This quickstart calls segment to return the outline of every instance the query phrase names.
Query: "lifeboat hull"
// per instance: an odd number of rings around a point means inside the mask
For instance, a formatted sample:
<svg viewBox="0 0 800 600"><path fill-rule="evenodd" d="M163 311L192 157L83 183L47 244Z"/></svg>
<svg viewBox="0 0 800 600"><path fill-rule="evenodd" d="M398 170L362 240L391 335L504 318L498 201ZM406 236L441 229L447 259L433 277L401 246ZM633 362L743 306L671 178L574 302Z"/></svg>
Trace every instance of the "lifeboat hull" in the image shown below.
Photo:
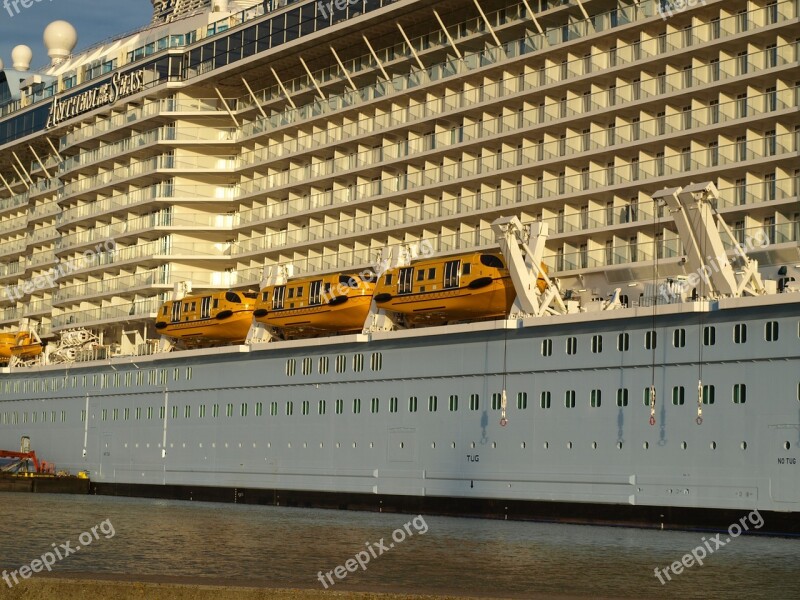
<svg viewBox="0 0 800 600"><path fill-rule="evenodd" d="M16 334L0 334L0 362L7 362L12 356L12 347L16 345Z"/></svg>
<svg viewBox="0 0 800 600"><path fill-rule="evenodd" d="M501 277L485 283L482 287L474 288L469 286L393 296L387 300L378 303L379 308L403 315L409 324L430 324L493 318L503 318L508 315L516 296L510 277Z"/></svg>
<svg viewBox="0 0 800 600"><path fill-rule="evenodd" d="M341 296L329 303L321 305L307 306L295 309L269 310L265 316L256 317L256 321L268 326L291 334L314 333L338 333L358 331L362 330L369 311L372 300L372 294L362 295Z"/></svg>
<svg viewBox="0 0 800 600"><path fill-rule="evenodd" d="M16 345L11 347L11 353L14 357L26 359L34 358L42 354L43 349L41 344L36 344Z"/></svg>
<svg viewBox="0 0 800 600"><path fill-rule="evenodd" d="M220 319L215 317L203 319L169 323L158 329L159 333L175 339L187 341L194 340L233 343L243 342L246 338L252 322L252 310L243 310L241 311L232 311L229 317Z"/></svg>

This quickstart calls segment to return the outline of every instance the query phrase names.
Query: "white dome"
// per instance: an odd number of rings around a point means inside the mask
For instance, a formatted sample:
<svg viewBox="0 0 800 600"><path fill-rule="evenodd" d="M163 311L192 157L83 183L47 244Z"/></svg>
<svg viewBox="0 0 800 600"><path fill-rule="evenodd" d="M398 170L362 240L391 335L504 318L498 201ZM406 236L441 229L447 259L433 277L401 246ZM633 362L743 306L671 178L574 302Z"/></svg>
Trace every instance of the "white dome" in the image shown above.
<svg viewBox="0 0 800 600"><path fill-rule="evenodd" d="M58 20L49 24L46 28L43 35L43 41L45 46L48 50L48 56L53 59L54 63L63 61L71 54L77 44L78 38L77 32L73 25L66 21L62 20Z"/></svg>
<svg viewBox="0 0 800 600"><path fill-rule="evenodd" d="M33 51L27 46L23 45L19 45L14 47L11 54L13 66L14 69L18 71L28 71L30 68L30 64L33 57Z"/></svg>

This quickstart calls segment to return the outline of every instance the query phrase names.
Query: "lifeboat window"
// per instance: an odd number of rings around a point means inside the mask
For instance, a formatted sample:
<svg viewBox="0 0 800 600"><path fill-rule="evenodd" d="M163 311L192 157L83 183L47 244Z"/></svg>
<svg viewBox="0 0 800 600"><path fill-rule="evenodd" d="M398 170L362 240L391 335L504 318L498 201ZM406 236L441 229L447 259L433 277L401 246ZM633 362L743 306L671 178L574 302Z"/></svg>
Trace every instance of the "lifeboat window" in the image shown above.
<svg viewBox="0 0 800 600"><path fill-rule="evenodd" d="M303 295L303 287L299 287L297 288L296 289L296 296L297 298L301 298Z"/></svg>
<svg viewBox="0 0 800 600"><path fill-rule="evenodd" d="M234 292L228 291L225 295L225 300L232 303L240 303L241 301L239 295Z"/></svg>
<svg viewBox="0 0 800 600"><path fill-rule="evenodd" d="M171 319L174 323L180 321L181 313L181 302L174 302L172 305L172 315Z"/></svg>
<svg viewBox="0 0 800 600"><path fill-rule="evenodd" d="M289 299L293 299L294 297L294 288L290 288L288 292L288 297Z"/></svg>
<svg viewBox="0 0 800 600"><path fill-rule="evenodd" d="M469 263L464 263L462 266L462 275L469 275L471 271L471 264Z"/></svg>
<svg viewBox="0 0 800 600"><path fill-rule="evenodd" d="M432 268L428 270L428 279L435 279L436 275L436 269L434 268Z"/></svg>
<svg viewBox="0 0 800 600"><path fill-rule="evenodd" d="M499 268L501 269L504 268L504 264L500 258L494 255L486 254L480 255L480 260L481 264L488 267Z"/></svg>
<svg viewBox="0 0 800 600"><path fill-rule="evenodd" d="M339 277L339 283L347 286L354 289L358 287L358 280L351 276L343 275Z"/></svg>
<svg viewBox="0 0 800 600"><path fill-rule="evenodd" d="M385 283L385 285L392 285L392 282L393 278L392 274L387 274L384 281Z"/></svg>
<svg viewBox="0 0 800 600"><path fill-rule="evenodd" d="M191 304L191 311L196 311L196 302L193 301Z"/></svg>
<svg viewBox="0 0 800 600"><path fill-rule="evenodd" d="M413 267L401 268L399 273L398 290L398 294L410 294L413 290L412 286L413 274Z"/></svg>
<svg viewBox="0 0 800 600"><path fill-rule="evenodd" d="M205 319L210 318L211 304L211 296L207 297L203 297L201 300L201 313L200 318Z"/></svg>
<svg viewBox="0 0 800 600"><path fill-rule="evenodd" d="M185 303L183 303L183 310L184 312L188 312L189 310L189 303L187 302Z"/></svg>
<svg viewBox="0 0 800 600"><path fill-rule="evenodd" d="M168 312L168 307L169 306L165 305L162 310L162 314L163 316L167 316Z"/></svg>
<svg viewBox="0 0 800 600"><path fill-rule="evenodd" d="M424 270L420 270L417 274L417 281L423 281L425 278L425 272Z"/></svg>
<svg viewBox="0 0 800 600"><path fill-rule="evenodd" d="M273 291L272 304L272 309L283 309L284 305L284 298L286 289L285 286L276 286Z"/></svg>
<svg viewBox="0 0 800 600"><path fill-rule="evenodd" d="M455 260L453 261L449 261L445 264L444 281L444 288L457 288L460 284L460 270L461 260Z"/></svg>
<svg viewBox="0 0 800 600"><path fill-rule="evenodd" d="M256 299L258 294L256 293L258 292L245 292L241 294L244 298L251 299Z"/></svg>
<svg viewBox="0 0 800 600"><path fill-rule="evenodd" d="M317 280L310 283L309 301L309 305L320 305L322 302L321 298L322 280Z"/></svg>
<svg viewBox="0 0 800 600"><path fill-rule="evenodd" d="M263 292L262 295L262 301L267 301L269 297L269 292Z"/></svg>

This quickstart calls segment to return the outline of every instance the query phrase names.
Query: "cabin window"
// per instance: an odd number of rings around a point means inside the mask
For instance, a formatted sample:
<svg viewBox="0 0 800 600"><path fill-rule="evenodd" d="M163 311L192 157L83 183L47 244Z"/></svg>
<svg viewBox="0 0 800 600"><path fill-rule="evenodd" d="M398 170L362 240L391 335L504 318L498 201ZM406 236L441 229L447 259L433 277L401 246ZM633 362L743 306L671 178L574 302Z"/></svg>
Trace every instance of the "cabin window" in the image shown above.
<svg viewBox="0 0 800 600"><path fill-rule="evenodd" d="M228 291L225 295L225 300L232 303L241 303L241 300L238 294L234 292L230 291Z"/></svg>
<svg viewBox="0 0 800 600"><path fill-rule="evenodd" d="M737 344L741 344L746 343L747 339L747 325L743 323L734 325L734 342Z"/></svg>
<svg viewBox="0 0 800 600"><path fill-rule="evenodd" d="M201 418L205 418L206 416L206 408L205 404L201 404L200 406L199 404L199 417Z"/></svg>
<svg viewBox="0 0 800 600"><path fill-rule="evenodd" d="M185 303L183 303L183 310L184 312L188 312L189 310L189 303L187 302Z"/></svg>
<svg viewBox="0 0 800 600"><path fill-rule="evenodd" d="M552 343L552 339L545 339L542 341L541 350L542 356L548 357L552 355L553 344Z"/></svg>
<svg viewBox="0 0 800 600"><path fill-rule="evenodd" d="M393 413L397 413L398 411L398 398L396 397L391 397L390 400L390 412Z"/></svg>
<svg viewBox="0 0 800 600"><path fill-rule="evenodd" d="M262 416L263 414L263 403L259 402L258 401L255 405L255 416ZM205 408L203 407L202 407L200 408Z"/></svg>
<svg viewBox="0 0 800 600"><path fill-rule="evenodd" d="M353 400L353 414L360 414L361 410L361 398L357 398Z"/></svg>
<svg viewBox="0 0 800 600"><path fill-rule="evenodd" d="M274 289L272 301L272 309L284 309L284 298L286 289L285 286L276 286Z"/></svg>
<svg viewBox="0 0 800 600"><path fill-rule="evenodd" d="M205 319L210 318L211 304L211 296L207 297L203 297L201 300L201 313L200 318Z"/></svg>
<svg viewBox="0 0 800 600"><path fill-rule="evenodd" d="M364 358L363 354L359 353L353 356L353 369L355 372L359 372L363 371L364 362Z"/></svg>
<svg viewBox="0 0 800 600"><path fill-rule="evenodd" d="M616 402L618 407L623 407L628 406L629 396L627 388L621 388L617 390L617 398Z"/></svg>
<svg viewBox="0 0 800 600"><path fill-rule="evenodd" d="M336 359L336 373L344 373L346 369L346 355L338 355Z"/></svg>
<svg viewBox="0 0 800 600"><path fill-rule="evenodd" d="M470 409L471 411L475 411L479 410L480 403L479 396L478 394L472 394L470 397Z"/></svg>
<svg viewBox="0 0 800 600"><path fill-rule="evenodd" d="M191 304L191 310L192 312L196 311L196 302L193 301Z"/></svg>
<svg viewBox="0 0 800 600"><path fill-rule="evenodd" d="M681 348L686 346L686 340L685 329L680 328L673 331L673 346L676 348Z"/></svg>
<svg viewBox="0 0 800 600"><path fill-rule="evenodd" d="M765 324L765 337L766 341L770 342L777 341L779 337L779 329L777 321L770 321Z"/></svg>
<svg viewBox="0 0 800 600"><path fill-rule="evenodd" d="M590 393L590 407L595 408L599 408L601 405L601 389L592 389Z"/></svg>
<svg viewBox="0 0 800 600"><path fill-rule="evenodd" d="M181 302L173 302L172 305L172 319L171 317L172 322L176 322L180 321L181 311Z"/></svg>
<svg viewBox="0 0 800 600"><path fill-rule="evenodd" d="M517 409L522 410L527 409L528 405L528 396L526 392L519 392L517 395Z"/></svg>
<svg viewBox="0 0 800 600"><path fill-rule="evenodd" d="M184 418L188 419L191 418L191 405L185 405L184 410ZM127 410L129 409L126 409L126 417L125 417L127 420Z"/></svg>
<svg viewBox="0 0 800 600"><path fill-rule="evenodd" d="M565 393L565 408L574 408L576 401L576 394L575 390L567 390Z"/></svg>
<svg viewBox="0 0 800 600"><path fill-rule="evenodd" d="M212 417L214 418L218 418L220 413L219 406L219 404L213 404L212 409Z"/></svg>
<svg viewBox="0 0 800 600"><path fill-rule="evenodd" d="M278 402L274 401L270 403L270 416L277 416L278 412Z"/></svg>
<svg viewBox="0 0 800 600"><path fill-rule="evenodd" d="M310 411L310 405L309 401L303 401L301 406L302 414L305 416L309 415Z"/></svg>
<svg viewBox="0 0 800 600"><path fill-rule="evenodd" d="M672 392L672 401L673 405L684 405L685 401L685 390L684 386L674 386Z"/></svg>
<svg viewBox="0 0 800 600"><path fill-rule="evenodd" d="M654 331L647 331L645 334L645 349L655 349L657 344L657 333Z"/></svg>
<svg viewBox="0 0 800 600"><path fill-rule="evenodd" d="M232 417L233 415L233 403L227 403L226 406L226 416L228 417Z"/></svg>
<svg viewBox="0 0 800 600"><path fill-rule="evenodd" d="M461 260L455 260L453 261L449 261L445 263L444 286L446 288L457 288L460 284L460 270Z"/></svg>
<svg viewBox="0 0 800 600"><path fill-rule="evenodd" d="M618 336L617 345L618 351L629 351L629 333L620 333Z"/></svg>
<svg viewBox="0 0 800 600"><path fill-rule="evenodd" d="M485 254L480 256L480 261L483 266L491 267L500 269L504 268L504 264L500 258L493 255Z"/></svg>
<svg viewBox="0 0 800 600"><path fill-rule="evenodd" d="M292 416L293 414L293 402L291 401L287 401L285 405L285 412L287 416Z"/></svg>
<svg viewBox="0 0 800 600"><path fill-rule="evenodd" d="M398 290L398 294L408 294L412 293L413 289L412 281L413 279L413 267L401 268L399 272Z"/></svg>
<svg viewBox="0 0 800 600"><path fill-rule="evenodd" d="M338 398L335 402L335 413L338 414L342 414L343 412L343 400Z"/></svg>
<svg viewBox="0 0 800 600"><path fill-rule="evenodd" d="M321 296L322 284L322 280L315 280L310 283L309 301L309 305L319 305L322 303Z"/></svg>
<svg viewBox="0 0 800 600"><path fill-rule="evenodd" d="M702 403L707 405L714 404L715 400L715 385L704 385L702 389Z"/></svg>
<svg viewBox="0 0 800 600"><path fill-rule="evenodd" d="M371 356L371 371L378 371L382 369L382 353L373 353Z"/></svg>
<svg viewBox="0 0 800 600"><path fill-rule="evenodd" d="M371 401L371 413L378 413L379 411L379 398L372 398Z"/></svg>
<svg viewBox="0 0 800 600"><path fill-rule="evenodd" d="M602 353L603 347L603 340L602 335L594 335L592 338L592 353Z"/></svg>
<svg viewBox="0 0 800 600"><path fill-rule="evenodd" d="M409 398L409 413L413 413L417 412L418 408L418 398L415 396L413 396Z"/></svg>
<svg viewBox="0 0 800 600"><path fill-rule="evenodd" d="M542 409L549 409L551 406L551 391L542 391L540 395L540 405Z"/></svg>
<svg viewBox="0 0 800 600"><path fill-rule="evenodd" d="M325 415L326 413L326 401L324 400L319 400L318 403L318 414L321 415Z"/></svg>
<svg viewBox="0 0 800 600"><path fill-rule="evenodd" d="M491 404L493 410L500 410L502 402L502 394L500 393L493 393L492 396L492 400Z"/></svg>
<svg viewBox="0 0 800 600"><path fill-rule="evenodd" d="M746 401L746 384L735 384L733 387L733 404L744 404Z"/></svg>
<svg viewBox="0 0 800 600"><path fill-rule="evenodd" d="M318 368L320 374L327 374L329 367L329 359L327 356L319 357Z"/></svg>
<svg viewBox="0 0 800 600"><path fill-rule="evenodd" d="M577 337L568 337L566 343L566 350L568 355L573 355L577 353Z"/></svg>
<svg viewBox="0 0 800 600"><path fill-rule="evenodd" d="M311 374L313 367L313 362L312 358L304 358L302 364L302 374L307 375Z"/></svg>
<svg viewBox="0 0 800 600"><path fill-rule="evenodd" d="M430 396L429 399L429 412L436 412L438 409L438 397L436 396Z"/></svg>
<svg viewBox="0 0 800 600"><path fill-rule="evenodd" d="M296 360L294 359L288 359L286 365L286 372L287 376L294 376L296 372Z"/></svg>
<svg viewBox="0 0 800 600"><path fill-rule="evenodd" d="M449 398L449 410L452 412L458 411L458 401L459 399L457 395L451 395Z"/></svg>
<svg viewBox="0 0 800 600"><path fill-rule="evenodd" d="M703 342L705 346L710 346L715 345L716 339L716 328L713 326L705 326L704 329L704 340Z"/></svg>

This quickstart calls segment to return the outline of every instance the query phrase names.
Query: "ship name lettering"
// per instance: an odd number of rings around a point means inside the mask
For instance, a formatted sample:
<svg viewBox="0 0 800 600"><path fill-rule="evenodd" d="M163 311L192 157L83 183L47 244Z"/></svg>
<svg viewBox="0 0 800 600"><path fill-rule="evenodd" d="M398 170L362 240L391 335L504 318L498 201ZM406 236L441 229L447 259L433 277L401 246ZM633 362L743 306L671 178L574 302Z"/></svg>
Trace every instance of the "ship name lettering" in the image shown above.
<svg viewBox="0 0 800 600"><path fill-rule="evenodd" d="M783 458L785 457L779 457L778 460L778 464L783 465L791 465L796 466L797 462L796 458L789 457Z"/></svg>
<svg viewBox="0 0 800 600"><path fill-rule="evenodd" d="M471 462L479 462L479 455L477 454L471 455L473 454L467 454L466 456L468 461Z"/></svg>

